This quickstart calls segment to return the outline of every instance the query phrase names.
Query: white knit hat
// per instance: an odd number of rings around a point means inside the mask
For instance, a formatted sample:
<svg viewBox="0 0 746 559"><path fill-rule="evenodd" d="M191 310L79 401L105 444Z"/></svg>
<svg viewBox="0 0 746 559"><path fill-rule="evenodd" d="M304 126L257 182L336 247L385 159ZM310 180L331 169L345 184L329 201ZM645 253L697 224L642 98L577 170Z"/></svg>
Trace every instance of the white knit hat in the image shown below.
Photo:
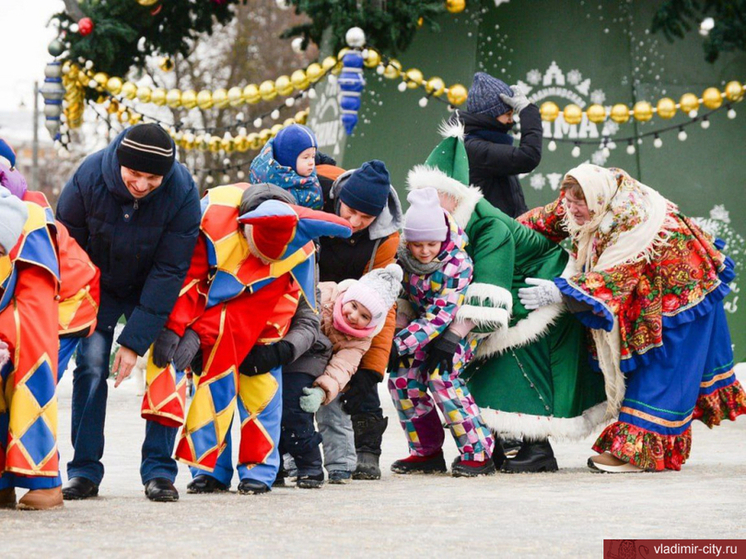
<svg viewBox="0 0 746 559"><path fill-rule="evenodd" d="M372 318L369 327L376 327L384 321L389 309L394 305L402 287L403 272L400 266L396 264L390 264L382 269L374 269L349 287L343 297L343 304L354 300L365 306L371 312Z"/></svg>
<svg viewBox="0 0 746 559"><path fill-rule="evenodd" d="M6 253L10 253L18 241L23 231L24 226L28 217L28 210L24 202L12 195L8 189L0 186L0 244L4 249Z"/></svg>

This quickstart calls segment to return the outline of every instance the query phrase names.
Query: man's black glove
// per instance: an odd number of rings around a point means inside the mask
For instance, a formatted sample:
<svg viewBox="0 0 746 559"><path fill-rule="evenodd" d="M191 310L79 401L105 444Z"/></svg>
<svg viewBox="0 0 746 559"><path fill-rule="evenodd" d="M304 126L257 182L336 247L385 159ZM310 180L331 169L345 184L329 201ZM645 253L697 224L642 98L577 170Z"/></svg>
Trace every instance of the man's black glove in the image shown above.
<svg viewBox="0 0 746 559"><path fill-rule="evenodd" d="M447 330L427 346L427 358L425 362L425 370L428 374L432 374L436 369L440 369L440 375L451 374L453 367L453 359L461 338L459 335Z"/></svg>
<svg viewBox="0 0 746 559"><path fill-rule="evenodd" d="M293 356L291 343L284 341L280 341L275 343L267 345L255 345L244 360L239 367L239 373L249 376L253 376L266 373L279 366L286 365L291 361Z"/></svg>
<svg viewBox="0 0 746 559"><path fill-rule="evenodd" d="M179 371L183 371L189 366L200 347L200 339L196 332L190 328L187 328L173 355L173 361L175 369Z"/></svg>
<svg viewBox="0 0 746 559"><path fill-rule="evenodd" d="M376 385L383 380L381 374L369 369L359 369L351 378L349 382L347 391L340 396L343 411L350 415L353 415L360 412L360 409L365 398L371 391L376 389Z"/></svg>
<svg viewBox="0 0 746 559"><path fill-rule="evenodd" d="M157 338L153 346L152 353L152 359L155 365L161 368L167 367L172 360L180 340L180 337L173 331L165 327Z"/></svg>
<svg viewBox="0 0 746 559"><path fill-rule="evenodd" d="M395 342L392 342L392 346L390 352L387 368L387 371L397 371L401 362L402 358L399 354L397 347Z"/></svg>

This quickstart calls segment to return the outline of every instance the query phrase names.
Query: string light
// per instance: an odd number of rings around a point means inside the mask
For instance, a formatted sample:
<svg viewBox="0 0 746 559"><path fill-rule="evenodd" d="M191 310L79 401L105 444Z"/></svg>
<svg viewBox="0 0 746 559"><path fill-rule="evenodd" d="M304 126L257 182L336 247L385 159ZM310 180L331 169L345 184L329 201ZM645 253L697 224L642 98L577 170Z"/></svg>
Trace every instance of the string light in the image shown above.
<svg viewBox="0 0 746 559"><path fill-rule="evenodd" d="M556 151L557 147L556 141L552 140L547 145L548 150L552 152Z"/></svg>
<svg viewBox="0 0 746 559"><path fill-rule="evenodd" d="M632 139L630 139L626 148L626 152L630 155L634 155L636 151L634 144Z"/></svg>
<svg viewBox="0 0 746 559"><path fill-rule="evenodd" d="M687 132L685 131L683 126L681 126L678 135L678 139L681 141L685 141L687 138Z"/></svg>
<svg viewBox="0 0 746 559"><path fill-rule="evenodd" d="M655 148L661 148L663 144L663 142L659 135L656 133L654 137L654 141L653 144Z"/></svg>
<svg viewBox="0 0 746 559"><path fill-rule="evenodd" d="M579 157L581 152L580 146L577 142L571 151L571 155L575 158Z"/></svg>

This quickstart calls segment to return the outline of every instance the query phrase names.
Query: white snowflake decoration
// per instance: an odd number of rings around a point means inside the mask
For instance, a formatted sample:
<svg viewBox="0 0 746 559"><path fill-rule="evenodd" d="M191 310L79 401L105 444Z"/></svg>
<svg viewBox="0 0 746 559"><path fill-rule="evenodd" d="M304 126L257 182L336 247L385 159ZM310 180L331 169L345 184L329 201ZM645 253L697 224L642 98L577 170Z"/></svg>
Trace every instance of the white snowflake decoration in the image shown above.
<svg viewBox="0 0 746 559"><path fill-rule="evenodd" d="M542 78L542 73L537 69L531 69L527 74L527 81L533 85L537 85L541 82Z"/></svg>
<svg viewBox="0 0 746 559"><path fill-rule="evenodd" d="M579 70L573 69L567 73L567 80L569 84L574 85L578 85L582 80L582 75Z"/></svg>
<svg viewBox="0 0 746 559"><path fill-rule="evenodd" d="M619 124L613 121L609 120L604 123L604 126L602 132L602 136L613 136L618 132L619 128Z"/></svg>
<svg viewBox="0 0 746 559"><path fill-rule="evenodd" d="M599 89L595 89L597 90L592 91L590 97L592 103L597 104L602 104L606 101L606 96L604 92Z"/></svg>
<svg viewBox="0 0 746 559"><path fill-rule="evenodd" d="M722 205L715 205L711 211L710 209L710 219L715 220L721 221L725 223L730 223L731 221L729 217L729 211L725 209L725 206L721 204Z"/></svg>
<svg viewBox="0 0 746 559"><path fill-rule="evenodd" d="M592 154L591 159L592 163L599 166L603 166L607 161L607 157L602 150L598 150Z"/></svg>
<svg viewBox="0 0 746 559"><path fill-rule="evenodd" d="M542 190L546 183L546 179L543 175L539 173L540 174L533 174L530 179L530 186L536 190Z"/></svg>

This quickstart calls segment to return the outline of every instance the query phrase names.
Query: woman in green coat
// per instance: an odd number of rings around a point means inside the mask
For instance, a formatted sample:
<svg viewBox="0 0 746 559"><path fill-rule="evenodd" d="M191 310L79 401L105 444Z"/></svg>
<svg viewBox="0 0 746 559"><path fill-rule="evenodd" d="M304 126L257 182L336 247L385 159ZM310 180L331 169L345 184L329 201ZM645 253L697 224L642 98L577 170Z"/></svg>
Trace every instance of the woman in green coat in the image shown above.
<svg viewBox="0 0 746 559"><path fill-rule="evenodd" d="M541 235L521 225L485 200L481 191L468 183L468 162L463 143L463 127L447 124L441 131L446 138L433 151L425 164L412 169L407 177L409 190L433 186L439 192L442 207L450 212L468 237L467 251L474 263L474 276L453 328L458 334L481 337L477 358L467 370L468 386L481 410L483 420L502 438L521 438L525 442L516 456L503 462L500 469L506 473L556 471L557 465L548 437L574 439L585 438L605 417L603 376L592 371L589 363L584 327L567 312L563 302L558 302L529 312L518 300L518 289L527 286L526 278L552 279L563 275L568 266L569 254Z"/></svg>

